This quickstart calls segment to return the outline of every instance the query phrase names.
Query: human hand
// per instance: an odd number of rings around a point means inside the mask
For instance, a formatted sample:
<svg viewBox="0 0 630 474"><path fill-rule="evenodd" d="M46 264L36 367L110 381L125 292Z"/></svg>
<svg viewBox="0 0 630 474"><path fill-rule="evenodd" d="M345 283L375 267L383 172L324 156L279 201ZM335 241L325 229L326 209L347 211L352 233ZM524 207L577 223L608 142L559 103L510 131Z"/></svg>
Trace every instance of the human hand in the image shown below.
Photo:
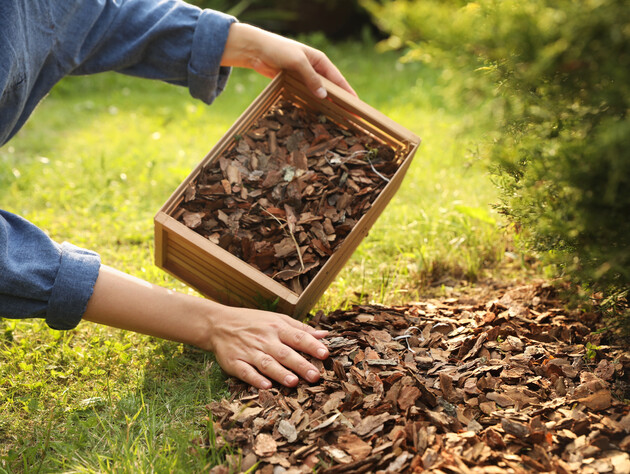
<svg viewBox="0 0 630 474"><path fill-rule="evenodd" d="M357 95L337 68L327 57L323 52L300 43L246 24L234 23L230 28L221 63L224 66L247 67L271 78L282 70L291 70L297 72L302 78L307 87L318 97L322 99L326 97L326 91L319 76L323 76L352 94Z"/></svg>
<svg viewBox="0 0 630 474"><path fill-rule="evenodd" d="M172 291L102 265L91 297L83 319L94 322L193 345L214 352L218 362L225 371L258 388L271 388L268 377L290 387L298 384L295 373L310 382L318 381L320 375L316 367L305 359L298 351L324 360L329 354L325 345L319 339L327 335L327 331L319 331L287 316L265 311L225 306L210 300Z"/></svg>
<svg viewBox="0 0 630 474"><path fill-rule="evenodd" d="M309 354L320 359L326 359L329 354L328 349L319 339L326 336L327 331L317 330L286 315L257 310L224 306L220 312L220 321L213 325L210 336L210 348L224 371L260 389L267 389L271 387L270 378L288 387L295 387L299 381L297 375L310 382L316 382L321 377L316 367L305 359L299 352Z"/></svg>

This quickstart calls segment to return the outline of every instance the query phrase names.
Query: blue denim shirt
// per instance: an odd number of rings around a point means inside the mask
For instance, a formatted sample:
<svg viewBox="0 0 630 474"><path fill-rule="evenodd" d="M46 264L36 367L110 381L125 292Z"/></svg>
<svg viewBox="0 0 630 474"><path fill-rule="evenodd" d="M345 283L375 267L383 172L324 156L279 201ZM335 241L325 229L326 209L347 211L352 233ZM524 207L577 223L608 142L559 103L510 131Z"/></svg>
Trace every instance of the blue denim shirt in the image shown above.
<svg viewBox="0 0 630 474"><path fill-rule="evenodd" d="M220 63L229 28L236 19L218 12L200 9L176 0L0 0L0 145L4 145L21 128L40 101L60 79L67 75L83 75L112 70L131 75L160 80L188 87L191 95L209 104L223 90L230 72L229 68L221 67ZM91 296L100 266L99 254L66 243L58 244L50 240L45 233L24 219L5 210L0 210L0 317L17 318L45 317L48 326L57 329L71 329L79 323Z"/></svg>

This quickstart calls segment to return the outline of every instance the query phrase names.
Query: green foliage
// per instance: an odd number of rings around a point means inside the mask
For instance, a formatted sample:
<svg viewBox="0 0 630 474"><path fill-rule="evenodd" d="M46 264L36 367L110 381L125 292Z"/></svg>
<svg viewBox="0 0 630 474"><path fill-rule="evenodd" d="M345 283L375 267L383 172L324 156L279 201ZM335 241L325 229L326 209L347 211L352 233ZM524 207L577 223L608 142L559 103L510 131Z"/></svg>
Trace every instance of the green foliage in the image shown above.
<svg viewBox="0 0 630 474"><path fill-rule="evenodd" d="M624 0L596 0L581 2L566 0L481 0L475 3L408 0L379 3L373 0L363 0L391 36L388 45L409 45L406 58L440 65L453 71L454 81L467 101L477 93L488 93L494 99L487 108L493 142L489 153L492 157L496 182L503 192L500 208L516 225L529 248L542 252L558 272L588 286L607 288L627 287L630 283L630 133L630 10Z"/></svg>
<svg viewBox="0 0 630 474"><path fill-rule="evenodd" d="M600 347L589 342L587 342L585 346L585 349L584 360L588 362L592 362L596 359L597 355L597 351L600 350Z"/></svg>

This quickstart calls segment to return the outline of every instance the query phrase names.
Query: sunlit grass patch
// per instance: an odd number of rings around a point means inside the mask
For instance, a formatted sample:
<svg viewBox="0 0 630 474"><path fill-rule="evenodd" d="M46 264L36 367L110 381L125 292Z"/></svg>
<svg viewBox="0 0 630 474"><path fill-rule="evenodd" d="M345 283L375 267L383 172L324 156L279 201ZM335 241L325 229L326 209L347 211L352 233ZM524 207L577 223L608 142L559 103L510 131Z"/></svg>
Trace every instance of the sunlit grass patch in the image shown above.
<svg viewBox="0 0 630 474"><path fill-rule="evenodd" d="M224 394L223 376L211 355L177 344L83 323L75 332L61 332L48 329L43 323L9 322L2 323L3 336L0 340L0 411L9 424L0 425L3 464L18 471L32 472L41 464L48 466L43 472L106 470L112 469L130 472L172 472L168 467L180 469L187 463L199 461L203 467L205 460L185 455L193 439L201 435L204 426L205 406L212 398ZM166 456L171 451L179 453L173 457Z"/></svg>

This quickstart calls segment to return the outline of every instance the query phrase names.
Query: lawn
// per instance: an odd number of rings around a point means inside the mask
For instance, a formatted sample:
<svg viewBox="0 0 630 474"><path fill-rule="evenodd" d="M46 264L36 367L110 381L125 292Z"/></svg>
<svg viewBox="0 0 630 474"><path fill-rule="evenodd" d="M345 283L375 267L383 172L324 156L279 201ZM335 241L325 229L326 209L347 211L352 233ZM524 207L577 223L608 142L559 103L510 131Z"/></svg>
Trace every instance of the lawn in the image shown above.
<svg viewBox="0 0 630 474"><path fill-rule="evenodd" d="M153 216L175 188L268 82L251 71L237 70L233 74L226 92L209 108L191 98L183 88L111 74L63 80L46 99L23 130L0 151L0 207L24 216L44 229L55 239L98 250L104 263L155 283L185 292L193 291L153 266ZM0 319L0 472L150 472L201 471L215 461L196 451L192 441L206 430L206 403L227 393L223 375L211 355L183 345L85 323L69 333L50 330L40 321L13 321ZM483 121L478 111L451 105L448 73L416 64L400 64L395 53L377 54L372 46L353 43L330 45L313 36L311 40L324 49L346 75L362 99L423 138L423 142L400 191L315 309L332 310L360 300L389 304L419 299L429 286L445 288L464 278L473 280L503 257L506 238L491 205L498 197L476 143L483 139Z"/></svg>

